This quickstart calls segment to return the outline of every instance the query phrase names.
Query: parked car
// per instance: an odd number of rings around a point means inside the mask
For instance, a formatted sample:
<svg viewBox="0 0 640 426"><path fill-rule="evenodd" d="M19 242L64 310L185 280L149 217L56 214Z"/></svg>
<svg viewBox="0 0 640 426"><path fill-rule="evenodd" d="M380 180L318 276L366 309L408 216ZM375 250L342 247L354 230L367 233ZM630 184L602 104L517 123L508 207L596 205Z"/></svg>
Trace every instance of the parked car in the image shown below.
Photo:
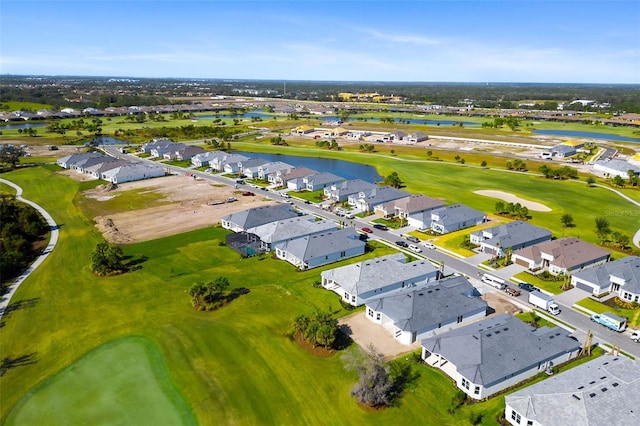
<svg viewBox="0 0 640 426"><path fill-rule="evenodd" d="M365 243L368 239L369 238L367 234L362 233L358 233L359 238L361 241L365 241Z"/></svg>
<svg viewBox="0 0 640 426"><path fill-rule="evenodd" d="M284 198L291 198L289 194L285 193L281 193L281 196Z"/></svg>
<svg viewBox="0 0 640 426"><path fill-rule="evenodd" d="M306 204L310 204L312 203L308 200L305 200L304 203Z"/></svg>
<svg viewBox="0 0 640 426"><path fill-rule="evenodd" d="M409 235L410 236L406 236L406 239L411 242L416 244L420 243L420 241L417 237Z"/></svg>
<svg viewBox="0 0 640 426"><path fill-rule="evenodd" d="M418 245L412 244L407 247L412 251L418 253L422 252L422 250Z"/></svg>
<svg viewBox="0 0 640 426"><path fill-rule="evenodd" d="M436 247L433 243L429 242L425 242L424 241L423 246L429 249L433 249L432 250L436 249Z"/></svg>
<svg viewBox="0 0 640 426"><path fill-rule="evenodd" d="M377 223L372 226L376 229L377 229L385 231L388 230L388 227L382 224L379 224Z"/></svg>
<svg viewBox="0 0 640 426"><path fill-rule="evenodd" d="M530 292L534 291L539 290L539 289L531 284L524 282L520 282L518 285L520 289Z"/></svg>
<svg viewBox="0 0 640 426"><path fill-rule="evenodd" d="M255 194L253 192L249 191L246 191L241 194L244 196L254 196Z"/></svg>
<svg viewBox="0 0 640 426"><path fill-rule="evenodd" d="M362 232L371 233L373 232L370 228L364 227L360 230L364 231Z"/></svg>
<svg viewBox="0 0 640 426"><path fill-rule="evenodd" d="M638 331L634 331L636 332L632 332L631 337L630 335L631 340L632 340L637 343L640 343L640 332Z"/></svg>
<svg viewBox="0 0 640 426"><path fill-rule="evenodd" d="M506 292L508 294L514 297L517 297L521 295L521 294L520 290L511 287L507 287Z"/></svg>
<svg viewBox="0 0 640 426"><path fill-rule="evenodd" d="M404 242L406 241L400 240L395 242L397 243L396 244L401 247L408 248L408 243Z"/></svg>

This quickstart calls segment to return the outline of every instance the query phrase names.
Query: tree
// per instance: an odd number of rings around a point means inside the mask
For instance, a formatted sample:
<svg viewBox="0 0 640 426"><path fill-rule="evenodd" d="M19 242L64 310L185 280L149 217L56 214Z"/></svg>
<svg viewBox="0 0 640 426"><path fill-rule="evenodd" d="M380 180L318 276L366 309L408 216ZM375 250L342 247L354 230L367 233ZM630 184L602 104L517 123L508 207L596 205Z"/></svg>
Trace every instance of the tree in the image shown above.
<svg viewBox="0 0 640 426"><path fill-rule="evenodd" d="M503 201L499 201L495 203L495 211L498 215L499 214L506 212L506 207L504 202Z"/></svg>
<svg viewBox="0 0 640 426"><path fill-rule="evenodd" d="M204 295L206 294L207 288L204 283L200 282L195 282L191 287L189 293L192 298L192 302L191 302L194 307L199 308L204 305Z"/></svg>
<svg viewBox="0 0 640 426"><path fill-rule="evenodd" d="M428 158L431 158L433 153L432 152L431 150L428 150L427 153L426 152Z"/></svg>
<svg viewBox="0 0 640 426"><path fill-rule="evenodd" d="M334 344L337 332L337 321L333 318L329 312L317 311L309 317L300 315L294 319L294 329L295 333L300 335L315 347L318 344L328 348Z"/></svg>
<svg viewBox="0 0 640 426"><path fill-rule="evenodd" d="M19 158L25 155L24 150L16 146L7 144L2 144L4 145L0 145L0 164L6 164L13 168L19 163Z"/></svg>
<svg viewBox="0 0 640 426"><path fill-rule="evenodd" d="M599 217L595 219L596 233L600 240L601 244L605 242L608 236L611 232L609 223L607 219L603 217Z"/></svg>
<svg viewBox="0 0 640 426"><path fill-rule="evenodd" d="M124 272L126 268L122 261L123 257L122 249L103 240L102 242L98 243L94 252L90 254L91 264L91 270L96 274L101 276L106 275L110 275Z"/></svg>
<svg viewBox="0 0 640 426"><path fill-rule="evenodd" d="M616 175L612 180L613 184L620 187L624 187L625 183L623 178L619 175Z"/></svg>
<svg viewBox="0 0 640 426"><path fill-rule="evenodd" d="M611 234L613 242L616 246L623 250L629 245L630 239L628 235L620 233L616 231Z"/></svg>
<svg viewBox="0 0 640 426"><path fill-rule="evenodd" d="M487 166L487 162L483 160L480 165L482 166L480 167L485 167Z"/></svg>
<svg viewBox="0 0 640 426"><path fill-rule="evenodd" d="M596 179L592 176L588 176L586 180L587 183L589 187L593 187L596 182Z"/></svg>
<svg viewBox="0 0 640 426"><path fill-rule="evenodd" d="M398 172L392 172L392 173L384 178L384 183L395 188L399 188L402 187L403 182L402 182L397 173Z"/></svg>
<svg viewBox="0 0 640 426"><path fill-rule="evenodd" d="M574 220L571 214L570 214L567 213L562 215L560 220L564 228L573 226L573 220Z"/></svg>
<svg viewBox="0 0 640 426"><path fill-rule="evenodd" d="M348 352L343 358L346 370L356 370L358 374L359 379L357 383L349 393L361 403L373 407L389 406L392 397L393 383L390 372L389 366L384 364L383 359L383 354L379 352L371 343L365 351L359 348L356 351Z"/></svg>

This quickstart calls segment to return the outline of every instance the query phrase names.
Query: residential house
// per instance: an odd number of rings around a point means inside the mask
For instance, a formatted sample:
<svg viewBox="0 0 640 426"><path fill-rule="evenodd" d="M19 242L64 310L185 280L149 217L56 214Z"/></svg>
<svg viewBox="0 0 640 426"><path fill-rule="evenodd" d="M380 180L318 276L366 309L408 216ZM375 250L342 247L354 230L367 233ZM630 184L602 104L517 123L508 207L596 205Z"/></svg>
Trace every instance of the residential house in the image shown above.
<svg viewBox="0 0 640 426"><path fill-rule="evenodd" d="M233 170L233 173L240 173L244 173L245 170L251 168L255 168L263 165L268 163L268 161L262 158L249 158L241 162L240 160L236 165L229 164L225 165L225 171L232 174L232 172L228 170Z"/></svg>
<svg viewBox="0 0 640 426"><path fill-rule="evenodd" d="M249 228L246 232L256 235L260 238L262 250L269 251L276 245L301 237L319 234L337 230L337 226L335 222L330 220L324 220L316 221L314 216L310 215L301 216L272 222Z"/></svg>
<svg viewBox="0 0 640 426"><path fill-rule="evenodd" d="M298 238L275 245L276 256L280 259L285 260L301 270L306 270L364 254L366 243L359 238L359 234L352 228L344 228L339 230Z"/></svg>
<svg viewBox="0 0 640 426"><path fill-rule="evenodd" d="M570 145L560 144L551 148L549 151L551 151L552 155L560 158L564 158L569 157L576 154L577 152L575 147L574 147Z"/></svg>
<svg viewBox="0 0 640 426"><path fill-rule="evenodd" d="M616 159L608 159L606 160L599 160L594 162L593 168L601 172L606 176L612 177L616 176L620 176L624 179L629 179L629 174L630 170L633 175L640 175L640 167L624 160Z"/></svg>
<svg viewBox="0 0 640 426"><path fill-rule="evenodd" d="M402 219L408 219L409 215L414 215L420 213L429 212L434 209L444 207L446 204L442 201L425 195L420 194L416 195L412 195L398 199L376 206L374 212L385 217L396 217Z"/></svg>
<svg viewBox="0 0 640 426"><path fill-rule="evenodd" d="M165 158L164 155L170 153L177 151L182 148L186 147L186 145L182 143L176 143L169 141L163 141L153 147L150 152L152 158Z"/></svg>
<svg viewBox="0 0 640 426"><path fill-rule="evenodd" d="M366 317L370 320L381 325L402 344L409 345L435 335L443 330L451 330L465 324L485 317L488 304L480 298L480 294L464 276L455 276L415 287L408 287L394 292L369 299L366 304Z"/></svg>
<svg viewBox="0 0 640 426"><path fill-rule="evenodd" d="M97 179L100 179L102 174L107 171L122 166L132 164L131 162L126 160L120 159L113 159L113 157L108 157L108 158L116 161L104 161L84 168L84 173L88 174Z"/></svg>
<svg viewBox="0 0 640 426"><path fill-rule="evenodd" d="M306 135L315 131L315 130L312 126L306 125L301 125L292 130L291 134L296 134L301 136Z"/></svg>
<svg viewBox="0 0 640 426"><path fill-rule="evenodd" d="M435 233L444 234L474 226L479 225L485 222L487 217L486 213L473 209L462 204L457 204L437 209L431 211L431 222L430 227Z"/></svg>
<svg viewBox="0 0 640 426"><path fill-rule="evenodd" d="M69 155L59 158L56 162L57 165L66 169L70 169L75 164L81 161L91 158L102 158L105 156L99 153L93 152L91 153L87 153L73 154Z"/></svg>
<svg viewBox="0 0 640 426"><path fill-rule="evenodd" d="M248 157L238 154L227 154L224 156L218 157L213 159L209 164L212 169L221 172L225 170L225 166L228 164L234 165L240 162L248 160Z"/></svg>
<svg viewBox="0 0 640 426"><path fill-rule="evenodd" d="M546 379L505 396L505 419L515 426L531 425L542 426L607 425L624 426L634 426L640 424L640 414L637 409L640 392L640 363L624 356L610 354L599 357Z"/></svg>
<svg viewBox="0 0 640 426"><path fill-rule="evenodd" d="M210 162L217 158L227 155L227 153L223 151L211 151L202 153L195 155L191 158L191 162L193 166L197 168L202 167L209 166Z"/></svg>
<svg viewBox="0 0 640 426"><path fill-rule="evenodd" d="M326 188L344 181L345 179L341 177L331 173L327 172L318 172L303 177L303 182L306 190L311 192Z"/></svg>
<svg viewBox="0 0 640 426"><path fill-rule="evenodd" d="M120 160L117 158L106 155L103 155L99 157L95 157L87 158L76 163L71 166L71 169L75 170L80 173L89 174L88 169L93 166L98 165L102 165L106 163L117 163L122 160Z"/></svg>
<svg viewBox="0 0 640 426"><path fill-rule="evenodd" d="M154 165L139 163L132 163L127 165L123 165L106 171L101 173L101 179L108 181L115 184L146 179L151 178L165 176L165 170L163 166L152 164Z"/></svg>
<svg viewBox="0 0 640 426"><path fill-rule="evenodd" d="M388 186L377 186L377 185L369 190L365 190L361 191L356 194L353 194L348 197L348 203L361 211L366 212L373 211L376 206L395 200L403 198L410 195L408 192Z"/></svg>
<svg viewBox="0 0 640 426"><path fill-rule="evenodd" d="M258 166L258 178L262 180L266 180L271 183L275 183L275 176L278 171L290 169L294 166L283 162L277 161L275 162L271 162Z"/></svg>
<svg viewBox="0 0 640 426"><path fill-rule="evenodd" d="M299 178L301 183L303 178L318 172L308 168L304 167L293 167L291 168L277 171L274 177L274 182L277 186L282 187L288 186L289 181L294 181ZM298 190L296 184L296 188L289 188L291 189Z"/></svg>
<svg viewBox="0 0 640 426"><path fill-rule="evenodd" d="M532 271L548 268L549 273L556 275L572 273L603 264L609 261L610 257L609 252L595 245L583 241L574 237L566 237L560 239L546 242L527 247L513 252L510 259L515 263L526 267Z"/></svg>
<svg viewBox="0 0 640 426"><path fill-rule="evenodd" d="M612 293L617 294L620 299L629 302L635 302L640 303L640 257L634 256L624 258L607 263L575 273L571 277L571 284L576 287L589 292L596 296L602 295L606 293Z"/></svg>
<svg viewBox="0 0 640 426"><path fill-rule="evenodd" d="M170 160L175 160L179 161L190 160L193 156L205 153L206 152L203 148L195 146L186 145L174 150L172 150L163 154L163 158Z"/></svg>
<svg viewBox="0 0 640 426"><path fill-rule="evenodd" d="M369 191L377 186L372 183L359 179L347 180L328 187L324 189L324 196L333 202L340 202L347 201L349 196L365 191Z"/></svg>
<svg viewBox="0 0 640 426"><path fill-rule="evenodd" d="M505 255L504 251L508 249L514 251L540 243L551 240L553 234L546 229L535 226L523 221L514 221L478 231L470 234L470 242L474 244L479 245L482 252L491 254L498 257L502 257Z"/></svg>
<svg viewBox="0 0 640 426"><path fill-rule="evenodd" d="M407 133L397 130L392 132L388 135L388 141L397 143L404 142L409 136Z"/></svg>
<svg viewBox="0 0 640 426"><path fill-rule="evenodd" d="M349 130L346 129L342 127L336 127L331 129L325 130L323 136L326 138L331 138L340 137L345 135L349 133Z"/></svg>
<svg viewBox="0 0 640 426"><path fill-rule="evenodd" d="M406 142L410 144L414 144L416 143L425 141L429 139L428 135L424 134L420 132L416 132L411 134L406 137Z"/></svg>
<svg viewBox="0 0 640 426"><path fill-rule="evenodd" d="M325 289L333 291L341 297L344 302L354 306L360 306L372 298L405 288L412 288L418 285L434 281L440 277L440 272L432 263L425 259L409 262L403 253L396 253L372 259L321 272L322 285Z"/></svg>
<svg viewBox="0 0 640 426"><path fill-rule="evenodd" d="M228 229L234 232L245 232L249 229L272 222L293 218L299 215L289 204L277 204L275 205L270 205L253 208L234 213L224 216L221 220L221 224L223 228Z"/></svg>
<svg viewBox="0 0 640 426"><path fill-rule="evenodd" d="M569 336L568 332L560 327L546 327L535 328L509 314L499 314L422 341L422 359L430 366L440 369L454 380L458 388L472 398L478 400L488 397L550 368L576 357L580 349L580 344Z"/></svg>

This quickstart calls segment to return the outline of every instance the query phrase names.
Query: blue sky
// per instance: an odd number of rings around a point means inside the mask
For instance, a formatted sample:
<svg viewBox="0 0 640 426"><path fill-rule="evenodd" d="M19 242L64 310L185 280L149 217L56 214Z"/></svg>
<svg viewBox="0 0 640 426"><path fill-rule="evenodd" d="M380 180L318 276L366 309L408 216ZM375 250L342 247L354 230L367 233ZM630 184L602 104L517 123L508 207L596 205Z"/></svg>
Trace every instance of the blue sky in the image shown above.
<svg viewBox="0 0 640 426"><path fill-rule="evenodd" d="M587 0L390 1L380 0L359 1L297 0L293 1L247 0L226 1L150 0L82 0L70 1L0 0L0 74L20 74L299 80L509 82L640 83L640 0L591 1Z"/></svg>

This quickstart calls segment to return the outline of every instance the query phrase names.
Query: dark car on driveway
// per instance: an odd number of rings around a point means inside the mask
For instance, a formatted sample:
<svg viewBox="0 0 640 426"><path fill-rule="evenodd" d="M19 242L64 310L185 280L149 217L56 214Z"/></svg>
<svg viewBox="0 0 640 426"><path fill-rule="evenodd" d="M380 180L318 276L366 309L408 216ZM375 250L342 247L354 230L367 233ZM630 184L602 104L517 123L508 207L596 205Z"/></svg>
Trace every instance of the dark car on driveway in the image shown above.
<svg viewBox="0 0 640 426"><path fill-rule="evenodd" d="M372 226L376 229L385 231L388 230L388 227L382 224L375 224Z"/></svg>
<svg viewBox="0 0 640 426"><path fill-rule="evenodd" d="M522 282L518 284L518 285L520 289L530 292L537 290L538 290L536 287L531 284L524 282Z"/></svg>
<svg viewBox="0 0 640 426"><path fill-rule="evenodd" d="M396 244L399 246L406 248L408 247L408 243L404 242L406 241L399 240L401 241L396 241Z"/></svg>

